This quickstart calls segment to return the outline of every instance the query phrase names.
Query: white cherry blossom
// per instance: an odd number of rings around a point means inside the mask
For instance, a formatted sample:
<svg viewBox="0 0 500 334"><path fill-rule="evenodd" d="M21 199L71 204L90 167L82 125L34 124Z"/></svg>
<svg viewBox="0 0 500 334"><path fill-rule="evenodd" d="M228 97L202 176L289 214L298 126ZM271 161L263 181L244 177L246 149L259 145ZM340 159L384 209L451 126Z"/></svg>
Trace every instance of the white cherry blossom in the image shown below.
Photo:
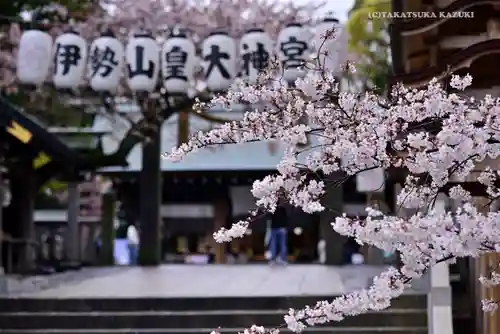
<svg viewBox="0 0 500 334"><path fill-rule="evenodd" d="M307 76L291 86L281 82L275 66L263 75L258 85L250 86L240 81L228 94L216 98L211 102L228 107L235 104L253 105L241 121L228 123L206 133L200 133L164 157L177 161L187 154L211 145L269 140L279 140L286 146L285 155L277 167L277 173L254 182L252 192L256 199L256 208L246 221L239 222L229 229L223 229L213 234L218 243L245 236L245 231L256 217L274 210L285 201L309 213L321 212L328 208L321 198L332 188L360 172L375 168L383 168L389 172L395 169L406 172L406 179L397 201L398 206L414 210L412 215L404 217L398 212L388 215L373 208L367 208L367 218L363 220L341 215L331 222L332 228L341 235L354 237L358 243L371 245L386 251L400 253L401 268L391 268L376 278L370 288L337 298L331 302L323 301L312 307L290 311L284 318L289 329L298 333L309 326L342 319L372 310L381 310L390 306L391 299L400 296L413 279L420 277L437 262L451 262L460 257L477 257L487 252L500 251L500 212L494 211L486 212L475 206L472 194L456 182L474 176L485 188L481 195L490 199L492 204L500 197L499 172L486 167L478 176L474 168L487 159L494 159L500 156L500 99L488 96L481 100L470 99L461 92L472 84L472 76L451 76L450 85L457 92L449 92L437 79L431 80L425 89L412 89L397 85L388 99L369 92L361 93L341 92L332 71L319 66L309 69ZM438 194L445 192L454 203L443 213L433 209ZM500 274L494 269L490 275L479 279L486 287L500 284ZM485 300L483 304L484 311L495 311L499 301ZM308 138L311 144L304 148Z"/></svg>

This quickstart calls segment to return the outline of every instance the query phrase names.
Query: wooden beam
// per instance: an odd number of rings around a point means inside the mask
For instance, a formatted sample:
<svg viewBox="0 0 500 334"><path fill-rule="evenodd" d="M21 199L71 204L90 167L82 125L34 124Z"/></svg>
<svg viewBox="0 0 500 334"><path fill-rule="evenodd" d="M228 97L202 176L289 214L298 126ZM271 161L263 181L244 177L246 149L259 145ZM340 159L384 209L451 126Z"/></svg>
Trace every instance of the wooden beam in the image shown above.
<svg viewBox="0 0 500 334"><path fill-rule="evenodd" d="M228 199L222 197L215 200L214 204L214 232L218 231L220 228L225 227L227 219L229 214L229 210ZM212 248L215 253L215 261L217 264L221 264L225 263L225 244L220 243L216 243L212 237Z"/></svg>
<svg viewBox="0 0 500 334"><path fill-rule="evenodd" d="M179 111L178 130L178 146L179 146L184 143L188 142L190 134L189 127L189 115L187 111L181 111L180 113Z"/></svg>

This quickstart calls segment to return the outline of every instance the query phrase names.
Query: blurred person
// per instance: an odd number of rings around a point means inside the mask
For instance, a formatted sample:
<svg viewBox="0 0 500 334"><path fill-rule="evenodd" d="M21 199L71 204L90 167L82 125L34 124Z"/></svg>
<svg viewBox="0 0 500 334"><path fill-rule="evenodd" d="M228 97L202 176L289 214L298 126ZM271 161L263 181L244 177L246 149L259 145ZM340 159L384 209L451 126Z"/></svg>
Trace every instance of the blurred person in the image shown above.
<svg viewBox="0 0 500 334"><path fill-rule="evenodd" d="M346 242L343 247L343 264L346 265L354 264L353 261L353 256L357 254L360 254L360 251L361 247L354 238L349 238ZM354 262L359 262L359 257L356 256Z"/></svg>
<svg viewBox="0 0 500 334"><path fill-rule="evenodd" d="M360 265L364 263L364 257L363 255L359 253L356 253L351 256L351 264L356 265Z"/></svg>
<svg viewBox="0 0 500 334"><path fill-rule="evenodd" d="M286 264L288 255L287 244L287 215L286 208L282 207L278 207L274 213L271 219L270 228L269 249L270 253L270 263Z"/></svg>
<svg viewBox="0 0 500 334"><path fill-rule="evenodd" d="M318 262L321 264L325 264L326 262L327 255L326 254L326 241L322 239L320 241L319 239L317 246L318 258Z"/></svg>
<svg viewBox="0 0 500 334"><path fill-rule="evenodd" d="M215 254L212 247L208 244L204 247L205 253L208 256L207 261L208 264L214 264L215 262Z"/></svg>
<svg viewBox="0 0 500 334"><path fill-rule="evenodd" d="M136 265L137 263L139 248L139 233L135 225L133 223L128 226L127 231L127 242L129 254L129 264L132 265Z"/></svg>
<svg viewBox="0 0 500 334"><path fill-rule="evenodd" d="M101 233L100 231L94 241L95 250L96 258L99 259L100 259L102 246L102 238Z"/></svg>

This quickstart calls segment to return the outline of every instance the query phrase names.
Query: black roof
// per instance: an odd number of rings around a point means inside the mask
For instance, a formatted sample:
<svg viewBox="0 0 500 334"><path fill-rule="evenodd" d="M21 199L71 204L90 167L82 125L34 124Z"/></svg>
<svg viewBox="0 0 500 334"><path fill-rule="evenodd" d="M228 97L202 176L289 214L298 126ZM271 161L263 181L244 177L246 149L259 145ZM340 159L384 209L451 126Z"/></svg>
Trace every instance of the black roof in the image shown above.
<svg viewBox="0 0 500 334"><path fill-rule="evenodd" d="M44 126L41 122L32 116L28 115L19 108L12 104L4 98L0 96L0 132L5 135L27 146L27 150L36 154L43 152L50 157L51 161L61 165L67 172L71 172L76 171L81 163L78 152L69 147L55 135L47 131L48 127Z"/></svg>

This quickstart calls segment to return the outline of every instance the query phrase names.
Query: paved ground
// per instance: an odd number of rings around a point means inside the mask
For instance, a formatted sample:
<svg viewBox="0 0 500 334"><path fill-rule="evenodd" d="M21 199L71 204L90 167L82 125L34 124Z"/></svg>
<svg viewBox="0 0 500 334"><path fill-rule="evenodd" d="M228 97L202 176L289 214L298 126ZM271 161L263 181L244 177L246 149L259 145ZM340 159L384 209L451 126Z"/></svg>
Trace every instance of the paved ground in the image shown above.
<svg viewBox="0 0 500 334"><path fill-rule="evenodd" d="M49 275L27 276L10 275L0 276L0 296L18 295L24 293L36 292L42 290L60 287L66 285L97 277L103 277L117 272L123 269L118 267L109 267L105 268L87 268L77 271L71 271Z"/></svg>
<svg viewBox="0 0 500 334"><path fill-rule="evenodd" d="M209 265L205 266L183 265L165 265L155 268L123 267L102 269L102 275L98 275L98 270L92 269L93 275L86 274L86 268L80 272L82 279L76 279L66 283L62 282L56 287L52 285L45 288L16 294L25 297L49 297L64 298L107 297L197 297L220 296L250 296L313 295L336 295L365 287L376 274L383 270L383 267L362 266L358 267L330 267L318 265L290 265L286 267L271 267L267 265Z"/></svg>

